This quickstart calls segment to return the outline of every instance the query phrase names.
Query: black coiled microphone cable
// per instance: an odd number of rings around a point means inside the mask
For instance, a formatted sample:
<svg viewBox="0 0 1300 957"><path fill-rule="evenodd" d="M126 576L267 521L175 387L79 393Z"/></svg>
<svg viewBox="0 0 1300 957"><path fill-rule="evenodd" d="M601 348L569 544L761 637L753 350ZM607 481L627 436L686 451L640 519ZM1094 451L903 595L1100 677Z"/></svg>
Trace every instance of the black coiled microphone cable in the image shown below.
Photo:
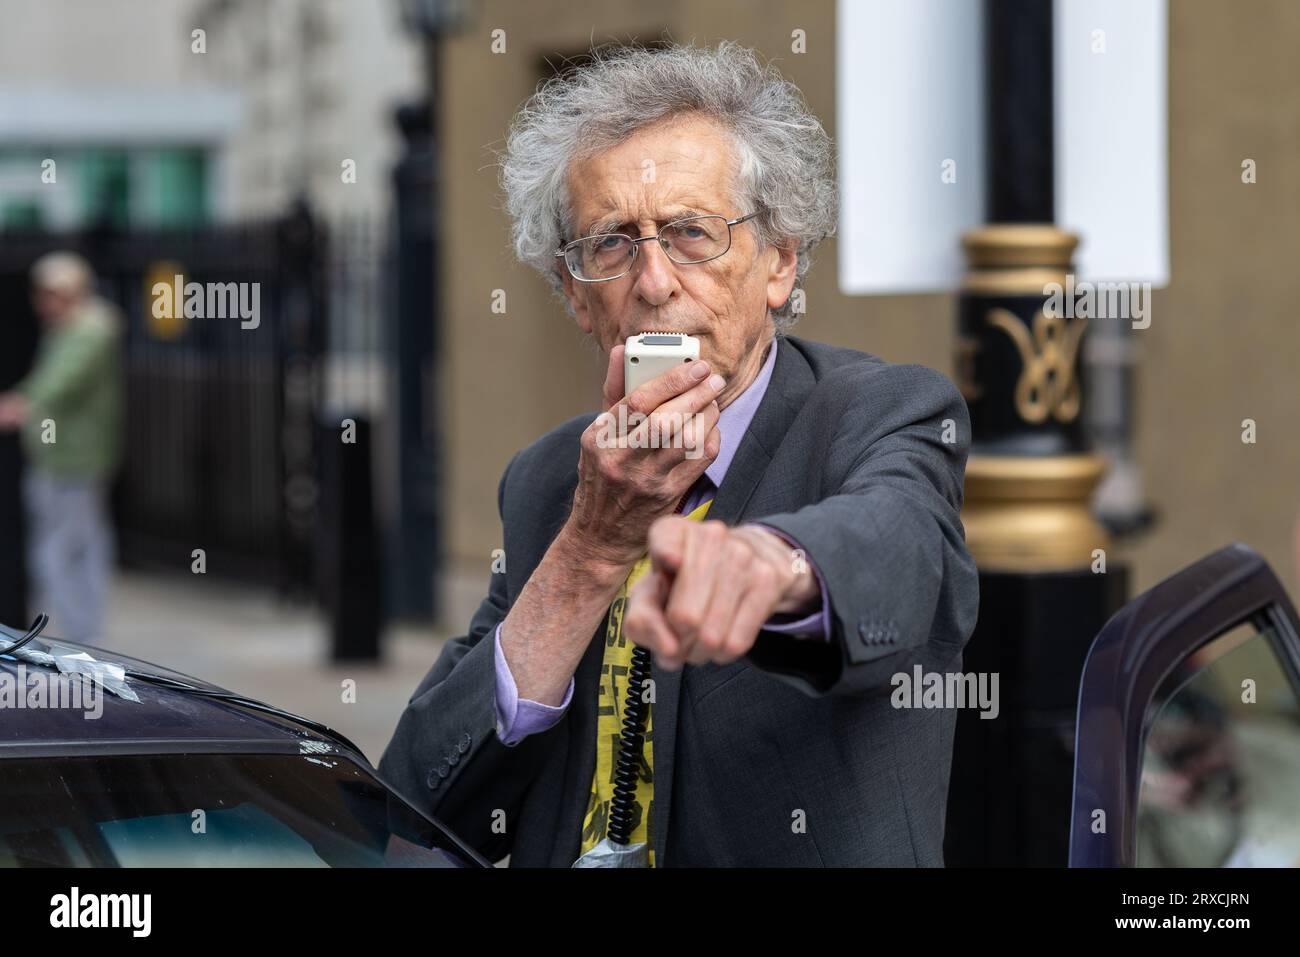
<svg viewBox="0 0 1300 957"><path fill-rule="evenodd" d="M613 793L609 815L608 838L613 842L625 846L629 844L635 824L633 817L636 785L639 777L646 722L649 708L643 690L651 672L651 652L647 649L638 645L633 651L623 715Z"/></svg>

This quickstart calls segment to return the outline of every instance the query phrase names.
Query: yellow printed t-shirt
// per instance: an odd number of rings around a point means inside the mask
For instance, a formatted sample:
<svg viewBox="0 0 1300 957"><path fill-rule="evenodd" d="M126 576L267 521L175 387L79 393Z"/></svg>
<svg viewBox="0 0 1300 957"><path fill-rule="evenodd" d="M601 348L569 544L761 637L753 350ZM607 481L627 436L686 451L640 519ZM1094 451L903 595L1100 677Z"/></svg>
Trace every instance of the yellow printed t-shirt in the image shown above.
<svg viewBox="0 0 1300 957"><path fill-rule="evenodd" d="M598 690L596 760L589 801L583 823L581 854L585 854L607 836L610 804L614 789L614 773L634 645L622 636L622 621L629 591L650 569L649 556L643 556L633 567L610 607L607 619L605 648ZM649 830L650 811L653 807L653 744L652 731L653 709L648 705L641 764L635 795L632 843L647 843L650 867L654 866L653 844ZM712 503L712 498L687 515L689 520L702 522Z"/></svg>

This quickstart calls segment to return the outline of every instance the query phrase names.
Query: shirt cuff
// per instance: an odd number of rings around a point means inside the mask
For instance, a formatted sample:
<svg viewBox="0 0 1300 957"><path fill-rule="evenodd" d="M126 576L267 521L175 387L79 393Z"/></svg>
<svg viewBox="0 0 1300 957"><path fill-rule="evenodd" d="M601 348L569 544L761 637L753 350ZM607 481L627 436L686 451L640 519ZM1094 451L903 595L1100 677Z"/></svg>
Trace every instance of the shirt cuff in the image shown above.
<svg viewBox="0 0 1300 957"><path fill-rule="evenodd" d="M497 734L504 745L513 746L529 735L549 729L560 720L570 703L575 683L571 677L563 699L559 706L551 706L528 699L519 699L517 687L501 647L499 623L494 633L495 691Z"/></svg>
<svg viewBox="0 0 1300 957"><path fill-rule="evenodd" d="M809 614L793 620L789 614L774 614L763 624L763 630L792 635L798 637L819 637L828 642L832 641L829 611L830 607L827 589L821 573L805 552L804 559L817 581L821 596L820 608ZM778 529L759 522L746 524L761 528L778 536L793 548L802 550L802 546L795 540Z"/></svg>

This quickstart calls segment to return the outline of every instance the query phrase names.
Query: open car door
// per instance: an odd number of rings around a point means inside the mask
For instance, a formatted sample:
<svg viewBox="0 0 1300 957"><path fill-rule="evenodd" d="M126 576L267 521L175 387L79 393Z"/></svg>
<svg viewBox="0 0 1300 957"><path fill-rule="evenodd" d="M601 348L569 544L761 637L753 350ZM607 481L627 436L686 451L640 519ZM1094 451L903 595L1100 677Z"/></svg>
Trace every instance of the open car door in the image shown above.
<svg viewBox="0 0 1300 957"><path fill-rule="evenodd" d="M1258 552L1237 542L1211 554L1132 600L1110 619L1091 647L1082 676L1078 705L1069 864L1074 867L1235 867L1300 865L1300 619L1280 582Z"/></svg>

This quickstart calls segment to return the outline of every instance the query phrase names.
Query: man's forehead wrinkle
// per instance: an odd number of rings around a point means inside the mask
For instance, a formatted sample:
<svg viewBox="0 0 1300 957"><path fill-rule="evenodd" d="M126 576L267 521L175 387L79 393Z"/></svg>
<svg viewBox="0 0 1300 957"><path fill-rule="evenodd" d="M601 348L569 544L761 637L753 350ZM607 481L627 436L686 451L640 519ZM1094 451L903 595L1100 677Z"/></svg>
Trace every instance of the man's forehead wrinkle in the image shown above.
<svg viewBox="0 0 1300 957"><path fill-rule="evenodd" d="M586 234L627 223L651 219L661 225L673 220L695 215L714 214L724 211L726 201L721 190L716 195L683 190L665 189L661 184L638 184L644 187L658 186L652 192L663 195L651 195L651 189L639 189L631 196L611 191L604 193L592 202L583 221L581 233Z"/></svg>
<svg viewBox="0 0 1300 957"><path fill-rule="evenodd" d="M661 226L671 221L697 215L705 215L710 214L709 204L684 205L673 203L663 207L665 211L652 218ZM624 223L638 222L642 217L629 216L616 212L603 216L598 216L584 227L584 234L591 235L597 232L611 232Z"/></svg>
<svg viewBox="0 0 1300 957"><path fill-rule="evenodd" d="M587 193L579 211L577 236L613 231L623 224L651 218L660 225L685 216L725 212L731 202L729 189L732 171L725 155L716 148L718 137L717 129L679 128L666 138L660 130L653 143L638 142L638 136L606 151L588 155L570 168L570 179L577 185L585 182L575 193ZM646 161L653 163L654 180L645 182Z"/></svg>

